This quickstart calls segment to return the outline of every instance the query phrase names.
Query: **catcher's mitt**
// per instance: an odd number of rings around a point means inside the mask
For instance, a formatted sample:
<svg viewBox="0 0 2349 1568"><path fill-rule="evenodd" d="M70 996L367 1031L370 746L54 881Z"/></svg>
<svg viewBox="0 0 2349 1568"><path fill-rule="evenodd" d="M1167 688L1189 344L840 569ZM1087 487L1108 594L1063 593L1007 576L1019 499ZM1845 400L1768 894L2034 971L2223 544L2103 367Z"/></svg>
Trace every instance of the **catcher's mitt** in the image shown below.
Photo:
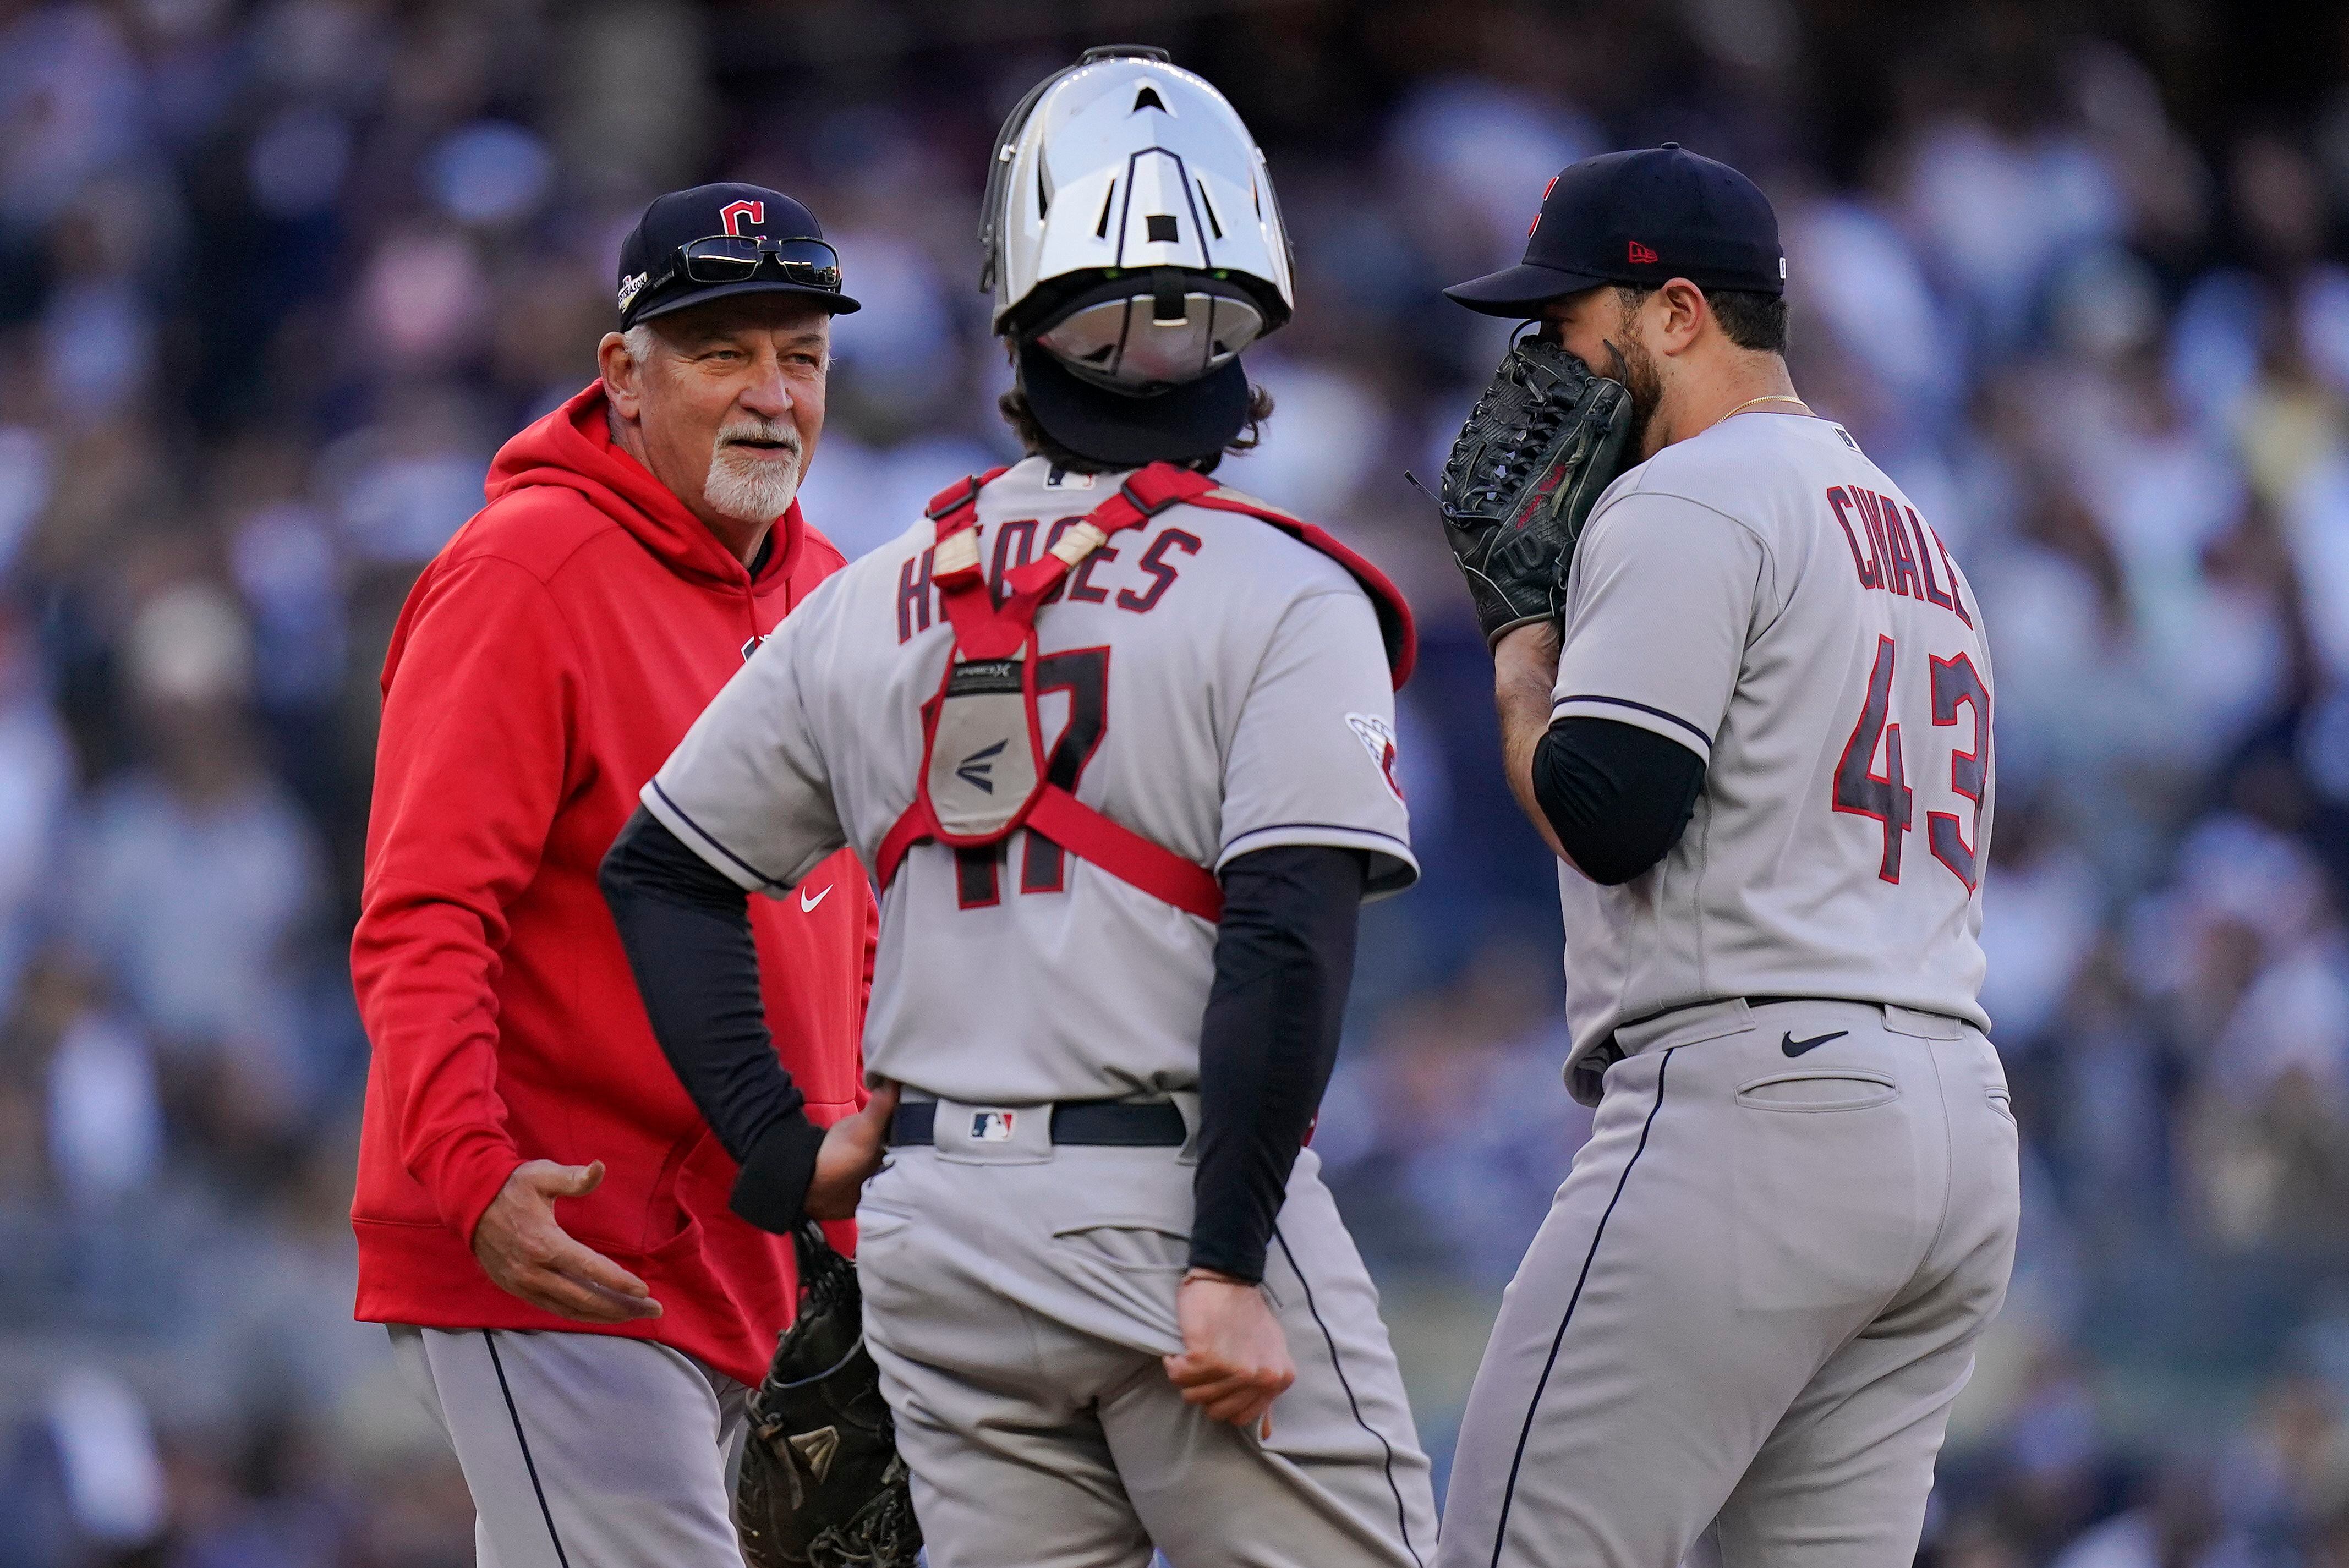
<svg viewBox="0 0 2349 1568"><path fill-rule="evenodd" d="M1557 344L1535 335L1515 342L1464 425L1443 472L1438 502L1451 548L1469 586L1478 620L1491 645L1514 627L1559 614L1567 570L1581 526L1600 493L1621 470L1632 421L1631 397L1622 383L1598 376Z"/></svg>
<svg viewBox="0 0 2349 1568"><path fill-rule="evenodd" d="M908 1472L895 1446L893 1419L879 1388L878 1372L863 1338L861 1294L853 1264L831 1248L813 1222L804 1222L794 1236L802 1284L798 1315L781 1337L769 1373L748 1401L750 1428L735 1495L736 1521L748 1568L912 1568L923 1541L911 1502Z"/></svg>

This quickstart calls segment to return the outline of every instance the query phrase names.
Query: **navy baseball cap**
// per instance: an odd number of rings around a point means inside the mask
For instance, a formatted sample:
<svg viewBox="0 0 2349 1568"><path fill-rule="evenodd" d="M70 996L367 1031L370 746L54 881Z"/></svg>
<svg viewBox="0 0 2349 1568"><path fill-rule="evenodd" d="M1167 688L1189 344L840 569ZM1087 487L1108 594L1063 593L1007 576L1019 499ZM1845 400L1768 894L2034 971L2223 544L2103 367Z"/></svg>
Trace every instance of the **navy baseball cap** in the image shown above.
<svg viewBox="0 0 2349 1568"><path fill-rule="evenodd" d="M1702 288L1783 294L1785 273L1775 213L1763 192L1739 170L1668 142L1660 147L1600 155L1569 166L1549 182L1521 264L1444 289L1445 296L1472 310L1504 317L1531 317L1547 300L1608 284L1656 287L1675 277L1685 277Z"/></svg>
<svg viewBox="0 0 2349 1568"><path fill-rule="evenodd" d="M822 301L833 314L854 313L861 304L843 293L840 262L812 213L801 203L773 190L744 183L719 182L672 192L653 200L620 247L616 298L623 331L645 321L718 298L753 293L797 294Z"/></svg>

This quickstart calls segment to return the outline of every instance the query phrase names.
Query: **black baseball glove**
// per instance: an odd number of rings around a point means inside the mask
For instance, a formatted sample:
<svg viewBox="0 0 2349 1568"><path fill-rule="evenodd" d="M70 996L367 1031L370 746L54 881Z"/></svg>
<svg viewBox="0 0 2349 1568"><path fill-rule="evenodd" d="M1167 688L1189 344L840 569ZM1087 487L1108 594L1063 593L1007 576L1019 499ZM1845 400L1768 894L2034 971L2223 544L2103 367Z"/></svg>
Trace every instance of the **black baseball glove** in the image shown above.
<svg viewBox="0 0 2349 1568"><path fill-rule="evenodd" d="M1534 335L1515 342L1454 441L1436 497L1451 548L1471 590L1475 614L1490 645L1516 626L1558 616L1568 564L1583 523L1599 494L1622 469L1632 421L1631 397L1620 382L1599 377L1554 342Z"/></svg>
<svg viewBox="0 0 2349 1568"><path fill-rule="evenodd" d="M912 1506L907 1469L895 1449L893 1421L863 1336L861 1293L853 1264L831 1248L813 1222L804 1222L794 1236L802 1284L798 1315L781 1338L768 1374L748 1402L750 1427L736 1491L735 1516L748 1568L913 1568L923 1539Z"/></svg>

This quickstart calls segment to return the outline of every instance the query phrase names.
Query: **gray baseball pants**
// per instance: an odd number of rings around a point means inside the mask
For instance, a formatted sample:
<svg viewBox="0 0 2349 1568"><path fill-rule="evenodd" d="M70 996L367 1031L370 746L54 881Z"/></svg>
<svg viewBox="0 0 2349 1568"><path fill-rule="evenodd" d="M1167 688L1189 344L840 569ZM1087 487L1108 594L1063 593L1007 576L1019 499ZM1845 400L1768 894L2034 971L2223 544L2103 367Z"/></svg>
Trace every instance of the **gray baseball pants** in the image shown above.
<svg viewBox="0 0 2349 1568"><path fill-rule="evenodd" d="M1143 1568L1154 1545L1180 1568L1426 1568L1436 1534L1432 1486L1369 1276L1307 1150L1293 1171L1264 1283L1298 1368L1298 1381L1272 1406L1270 1436L1211 1420L1180 1398L1160 1359L1181 1349L1174 1295L1187 1259L1194 1168L1177 1150L1051 1146L1048 1115L1021 1107L1000 1142L973 1136L975 1108L941 1102L935 1146L897 1149L867 1189L858 1214L866 1331L895 1416L932 1568Z"/></svg>
<svg viewBox="0 0 2349 1568"><path fill-rule="evenodd" d="M1741 1000L1689 1009L1618 1034L1626 1057L1607 1070L1594 1130L1507 1292L1465 1410L1447 1502L1439 1568L1671 1568L1711 1525L1724 1568L1903 1568L1913 1560L1950 1407L1971 1373L1975 1339L2004 1298L2018 1220L2017 1134L1998 1057L1971 1025L1899 1008L1825 1001L1749 1005Z"/></svg>
<svg viewBox="0 0 2349 1568"><path fill-rule="evenodd" d="M743 1568L730 1512L731 1481L746 1428L745 1387L678 1350L647 1342L585 1333L450 1330L392 1326L389 1332L400 1374L439 1420L453 1446L477 1510L476 1547L479 1568Z"/></svg>

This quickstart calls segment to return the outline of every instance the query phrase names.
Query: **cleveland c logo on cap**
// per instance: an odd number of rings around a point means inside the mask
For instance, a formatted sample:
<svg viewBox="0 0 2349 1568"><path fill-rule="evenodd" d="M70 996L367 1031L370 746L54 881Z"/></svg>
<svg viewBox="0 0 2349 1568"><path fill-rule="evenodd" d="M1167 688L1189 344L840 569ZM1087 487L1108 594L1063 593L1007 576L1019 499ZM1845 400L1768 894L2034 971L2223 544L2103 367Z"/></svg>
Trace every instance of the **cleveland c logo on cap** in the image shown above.
<svg viewBox="0 0 2349 1568"><path fill-rule="evenodd" d="M744 237L745 231L737 225L737 218L747 218L750 224L761 226L764 222L764 204L762 201L737 201L722 208L719 212L721 224L728 234L737 237Z"/></svg>

